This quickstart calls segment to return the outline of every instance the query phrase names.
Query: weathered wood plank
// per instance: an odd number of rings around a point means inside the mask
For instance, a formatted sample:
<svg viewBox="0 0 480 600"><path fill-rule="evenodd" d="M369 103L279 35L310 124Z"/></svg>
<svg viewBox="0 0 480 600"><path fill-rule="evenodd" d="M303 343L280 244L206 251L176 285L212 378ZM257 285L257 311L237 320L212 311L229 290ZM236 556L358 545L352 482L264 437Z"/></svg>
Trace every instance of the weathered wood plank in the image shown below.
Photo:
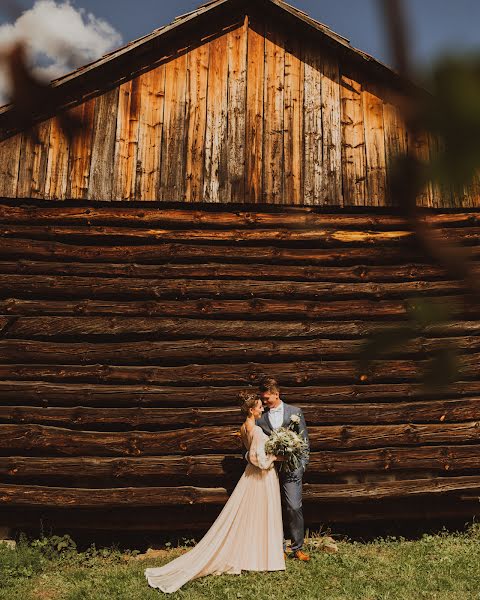
<svg viewBox="0 0 480 600"><path fill-rule="evenodd" d="M17 134L0 142L0 196L3 197L15 198L17 195L17 188L19 171L21 144L22 146L22 134Z"/></svg>
<svg viewBox="0 0 480 600"><path fill-rule="evenodd" d="M227 115L227 180L225 186L225 192L224 201L245 202L245 180L246 148L245 144L246 134L246 122L245 118L246 108L247 64L248 17L246 17L243 26L231 31L227 35L228 68Z"/></svg>
<svg viewBox="0 0 480 600"><path fill-rule="evenodd" d="M430 149L429 136L427 132L419 130L417 130L413 133L410 133L408 137L408 149L421 163L428 164L430 159ZM427 207L433 207L433 190L431 182L428 182L420 192L417 197L417 205Z"/></svg>
<svg viewBox="0 0 480 600"><path fill-rule="evenodd" d="M165 91L165 66L162 65L143 74L140 78L140 112L138 124L138 143L135 182L135 198L141 200L156 200L160 182L160 172L162 143L163 118Z"/></svg>
<svg viewBox="0 0 480 600"><path fill-rule="evenodd" d="M367 191L368 195L366 205L375 206L383 205L386 192L386 162L384 129L383 110L384 102L380 95L380 91L378 86L367 82L363 87L362 95L363 99L366 151L367 179Z"/></svg>
<svg viewBox="0 0 480 600"><path fill-rule="evenodd" d="M283 186L284 162L284 104L285 50L283 37L277 33L267 24L265 38L265 73L263 137L263 201L270 204L280 204L285 201Z"/></svg>
<svg viewBox="0 0 480 600"><path fill-rule="evenodd" d="M95 106L95 116L93 129L92 148L88 194L88 199L105 200L111 200L113 183L111 174L114 166L115 141L116 123L118 108L119 87L117 87L98 97Z"/></svg>
<svg viewBox="0 0 480 600"><path fill-rule="evenodd" d="M366 179L366 163L364 117L362 87L358 76L354 78L342 75L340 88L341 94L342 152L343 193L345 205L365 205L367 200Z"/></svg>
<svg viewBox="0 0 480 600"><path fill-rule="evenodd" d="M187 58L186 53L182 53L165 63L165 95L162 149L160 199L168 201L181 201L185 199L186 148L185 141L189 125L187 121L186 104Z"/></svg>
<svg viewBox="0 0 480 600"><path fill-rule="evenodd" d="M60 200L66 199L66 194L68 179L68 166L70 142L62 128L59 117L53 117L51 121L50 138L46 171L45 198Z"/></svg>
<svg viewBox="0 0 480 600"><path fill-rule="evenodd" d="M18 178L17 197L44 198L46 177L51 121L50 119L33 126L34 134L37 138L37 141L25 131L22 135Z"/></svg>
<svg viewBox="0 0 480 600"><path fill-rule="evenodd" d="M304 111L304 65L302 53L302 46L299 40L293 36L286 39L285 56L284 125L284 165L283 202L293 204L303 204L304 133L303 125Z"/></svg>
<svg viewBox="0 0 480 600"><path fill-rule="evenodd" d="M119 94L114 155L113 178L113 199L119 200L126 199L131 199L135 198L136 169L140 112L141 90L141 80L139 76L122 84L119 89Z"/></svg>
<svg viewBox="0 0 480 600"><path fill-rule="evenodd" d="M227 104L228 100L228 33L213 40L210 44L209 73L208 80L205 149L205 163L203 201L217 203L222 201L226 196L226 189L228 178L227 166L228 154Z"/></svg>
<svg viewBox="0 0 480 600"><path fill-rule="evenodd" d="M86 199L88 194L90 173L90 166L92 150L92 142L94 127L95 108L97 99L93 98L72 110L81 119L82 125L73 137L70 148L66 197L74 199Z"/></svg>
<svg viewBox="0 0 480 600"><path fill-rule="evenodd" d="M264 89L265 43L264 30L263 25L250 21L248 30L247 73L246 126L246 155L245 176L246 182L245 201L254 203L262 201L263 196L263 130Z"/></svg>
<svg viewBox="0 0 480 600"><path fill-rule="evenodd" d="M304 167L304 193L305 203L311 205L320 204L323 172L322 167L323 130L322 89L321 58L316 51L307 44L304 49Z"/></svg>
<svg viewBox="0 0 480 600"><path fill-rule="evenodd" d="M207 92L209 68L209 56L210 44L204 43L188 52L187 78L187 97L188 125L186 148L186 187L185 198L187 202L197 202L203 200L205 153L206 120L207 110Z"/></svg>
<svg viewBox="0 0 480 600"><path fill-rule="evenodd" d="M322 102L322 160L321 205L343 205L342 180L341 124L341 99L338 58L324 53L321 60L322 78L321 86Z"/></svg>
<svg viewBox="0 0 480 600"><path fill-rule="evenodd" d="M397 102L393 103L394 99L386 97L383 109L385 143L387 186L386 195L384 201L384 205L392 205L393 201L390 193L392 182L392 170L398 157L407 153L407 133L406 126L402 118L401 112Z"/></svg>

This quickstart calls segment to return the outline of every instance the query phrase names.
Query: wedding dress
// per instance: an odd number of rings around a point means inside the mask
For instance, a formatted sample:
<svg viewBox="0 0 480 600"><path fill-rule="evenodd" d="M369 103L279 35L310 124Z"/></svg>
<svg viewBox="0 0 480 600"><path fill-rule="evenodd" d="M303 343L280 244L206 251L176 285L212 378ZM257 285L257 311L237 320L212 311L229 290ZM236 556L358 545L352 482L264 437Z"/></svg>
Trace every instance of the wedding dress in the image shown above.
<svg viewBox="0 0 480 600"><path fill-rule="evenodd" d="M175 592L188 581L210 574L240 574L242 570L249 571L272 571L285 570L285 562L283 550L283 534L280 489L277 473L273 465L274 457L265 454L264 445L268 437L259 426L255 425L250 436L244 438L244 443L248 450L250 461L222 511L204 537L189 551L163 566L145 569L145 575L149 585L166 593Z"/></svg>

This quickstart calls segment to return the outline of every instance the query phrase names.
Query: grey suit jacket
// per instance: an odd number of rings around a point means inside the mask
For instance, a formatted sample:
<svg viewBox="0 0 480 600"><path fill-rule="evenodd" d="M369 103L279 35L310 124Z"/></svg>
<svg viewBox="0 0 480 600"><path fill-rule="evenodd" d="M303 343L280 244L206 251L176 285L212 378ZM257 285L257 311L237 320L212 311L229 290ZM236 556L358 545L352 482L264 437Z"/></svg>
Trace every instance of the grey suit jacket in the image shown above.
<svg viewBox="0 0 480 600"><path fill-rule="evenodd" d="M309 456L310 448L308 432L303 412L300 408L284 403L284 414L282 426L286 427L289 425L291 416L296 415L300 416L300 421L296 430L303 438L307 444L307 451L302 461L303 468L305 469L309 461ZM268 410L267 409L256 422L257 425L261 427L264 432L268 435L272 434L273 429L270 422L268 414Z"/></svg>

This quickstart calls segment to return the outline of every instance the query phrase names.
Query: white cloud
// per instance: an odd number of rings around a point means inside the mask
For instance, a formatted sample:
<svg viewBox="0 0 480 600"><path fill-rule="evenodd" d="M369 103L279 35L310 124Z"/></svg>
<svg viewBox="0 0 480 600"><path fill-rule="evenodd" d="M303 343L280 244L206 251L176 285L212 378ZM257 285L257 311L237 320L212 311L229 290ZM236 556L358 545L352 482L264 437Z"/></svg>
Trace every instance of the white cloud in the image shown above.
<svg viewBox="0 0 480 600"><path fill-rule="evenodd" d="M59 2L52 0L36 0L34 6L21 14L13 24L0 25L0 52L19 40L24 40L27 45L27 54L36 74L43 79L49 81L62 75L81 65L93 61L122 43L121 35L107 21L98 18L84 9L72 6L69 1ZM10 88L4 64L0 64L0 104L7 102Z"/></svg>

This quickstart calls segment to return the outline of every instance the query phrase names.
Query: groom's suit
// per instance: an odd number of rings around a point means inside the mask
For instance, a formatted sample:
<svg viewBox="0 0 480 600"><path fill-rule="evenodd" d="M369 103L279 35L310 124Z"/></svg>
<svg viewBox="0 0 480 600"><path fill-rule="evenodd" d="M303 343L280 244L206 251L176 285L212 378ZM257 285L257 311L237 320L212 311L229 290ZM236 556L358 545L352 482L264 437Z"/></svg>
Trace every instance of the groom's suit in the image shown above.
<svg viewBox="0 0 480 600"><path fill-rule="evenodd" d="M287 474L279 472L282 500L286 514L288 527L290 531L292 543L292 552L302 548L304 540L304 524L302 502L302 477L309 459L309 441L307 429L303 413L300 408L283 403L284 410L282 426L287 427L293 414L300 416L300 421L298 425L295 429L303 437L307 444L308 448L307 452L301 466L296 470ZM269 416L269 412L267 409L255 423L268 435L272 434L273 428Z"/></svg>

